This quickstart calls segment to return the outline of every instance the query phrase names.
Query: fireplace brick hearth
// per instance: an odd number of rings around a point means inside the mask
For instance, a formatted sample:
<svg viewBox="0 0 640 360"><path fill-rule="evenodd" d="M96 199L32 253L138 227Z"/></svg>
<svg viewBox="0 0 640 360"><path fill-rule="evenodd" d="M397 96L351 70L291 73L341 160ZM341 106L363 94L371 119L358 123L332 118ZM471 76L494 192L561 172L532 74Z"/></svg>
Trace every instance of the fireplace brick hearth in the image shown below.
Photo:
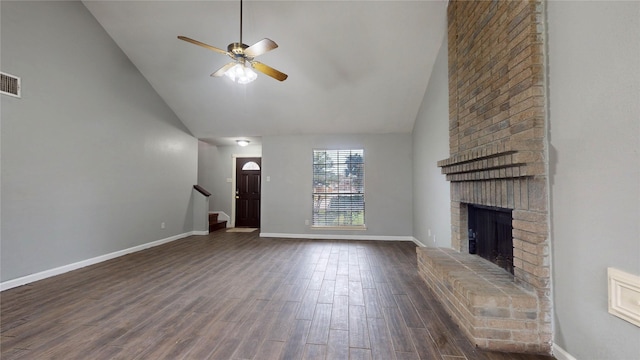
<svg viewBox="0 0 640 360"><path fill-rule="evenodd" d="M544 2L537 0L512 1L461 1L451 0L448 7L449 95L449 131L450 157L437 163L450 183L451 193L452 249L418 248L419 274L469 337L479 347L495 350L544 353L550 353L552 339L548 196L548 174L546 126L546 106L544 46ZM512 209L513 274L475 255L468 254L467 208L469 204Z"/></svg>
<svg viewBox="0 0 640 360"><path fill-rule="evenodd" d="M451 249L431 248L418 248L419 274L440 299L456 299L443 302L445 308L457 322L468 337L472 338L478 347L511 352L545 352L543 344L551 340L550 334L538 331L538 296L523 289L514 282L511 274L476 256L455 251Z"/></svg>

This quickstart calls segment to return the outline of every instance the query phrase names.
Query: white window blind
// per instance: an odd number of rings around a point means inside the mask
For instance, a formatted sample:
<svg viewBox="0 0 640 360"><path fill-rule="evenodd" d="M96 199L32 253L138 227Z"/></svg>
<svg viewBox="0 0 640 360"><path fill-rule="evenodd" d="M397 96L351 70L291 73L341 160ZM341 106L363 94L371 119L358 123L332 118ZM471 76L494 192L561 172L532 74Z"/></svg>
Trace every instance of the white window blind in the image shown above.
<svg viewBox="0 0 640 360"><path fill-rule="evenodd" d="M313 150L313 227L365 227L364 170L364 149L349 149L347 150Z"/></svg>

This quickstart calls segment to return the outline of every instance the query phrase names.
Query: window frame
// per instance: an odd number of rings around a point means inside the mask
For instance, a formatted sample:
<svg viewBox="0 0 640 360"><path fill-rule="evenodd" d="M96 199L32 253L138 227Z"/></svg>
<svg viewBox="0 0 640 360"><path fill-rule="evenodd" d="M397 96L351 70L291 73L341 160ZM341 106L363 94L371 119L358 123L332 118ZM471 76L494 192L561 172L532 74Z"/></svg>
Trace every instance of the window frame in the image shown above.
<svg viewBox="0 0 640 360"><path fill-rule="evenodd" d="M366 230L366 176L365 148L314 148L312 151L312 206L311 223L310 228L317 230ZM318 216L319 205L318 197L326 196L336 198L342 195L351 197L356 196L362 196L361 204L362 224L357 224L341 223L328 225L322 222ZM322 162L317 162L316 153L326 153L331 152L335 152L337 157L337 163L330 166L337 169L334 172L337 178L334 182L333 187L337 187L338 191L327 191L326 181L323 187L324 191L318 191L320 188L317 181L317 166L322 166ZM353 179L348 175L343 173L347 167L346 163L339 164L341 159L349 158L357 154L361 159L361 167L358 171L360 174L360 184L353 185ZM346 208L348 209L333 211L338 213L338 217L343 213L352 218L354 213L353 208ZM327 203L326 197L324 201L325 212L327 208L331 206L331 202ZM346 186L350 187L352 191L345 191L340 188ZM354 191L352 186L359 186L360 188ZM324 174L330 174L326 170ZM337 205L341 208L345 205ZM325 215L323 220L327 220Z"/></svg>

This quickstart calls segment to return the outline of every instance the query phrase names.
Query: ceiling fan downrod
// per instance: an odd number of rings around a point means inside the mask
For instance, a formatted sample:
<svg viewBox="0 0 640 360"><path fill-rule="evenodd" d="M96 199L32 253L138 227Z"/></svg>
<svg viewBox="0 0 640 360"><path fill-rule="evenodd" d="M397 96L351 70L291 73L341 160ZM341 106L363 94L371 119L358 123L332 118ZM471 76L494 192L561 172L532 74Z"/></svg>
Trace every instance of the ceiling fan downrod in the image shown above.
<svg viewBox="0 0 640 360"><path fill-rule="evenodd" d="M240 40L240 44L243 44L242 38L243 20L243 0L240 0Z"/></svg>

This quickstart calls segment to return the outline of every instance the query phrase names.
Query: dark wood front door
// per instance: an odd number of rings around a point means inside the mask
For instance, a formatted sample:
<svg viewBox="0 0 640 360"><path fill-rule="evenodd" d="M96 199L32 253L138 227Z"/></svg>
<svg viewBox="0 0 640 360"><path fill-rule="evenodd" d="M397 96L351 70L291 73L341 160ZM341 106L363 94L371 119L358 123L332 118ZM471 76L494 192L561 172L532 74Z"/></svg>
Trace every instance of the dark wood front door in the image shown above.
<svg viewBox="0 0 640 360"><path fill-rule="evenodd" d="M260 227L260 212L261 168L261 158L236 158L236 208L235 227Z"/></svg>

